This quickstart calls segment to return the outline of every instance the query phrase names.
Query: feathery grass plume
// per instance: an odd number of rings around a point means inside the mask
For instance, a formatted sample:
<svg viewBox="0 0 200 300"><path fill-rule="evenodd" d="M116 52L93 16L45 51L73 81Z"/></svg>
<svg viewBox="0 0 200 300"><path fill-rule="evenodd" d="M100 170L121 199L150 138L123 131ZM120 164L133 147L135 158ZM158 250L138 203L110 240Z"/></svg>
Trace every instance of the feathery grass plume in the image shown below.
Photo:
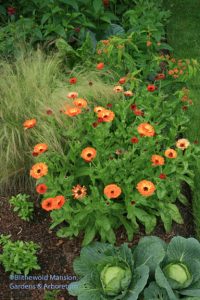
<svg viewBox="0 0 200 300"><path fill-rule="evenodd" d="M77 77L78 81L76 85L70 86L68 78L69 75L61 73L59 58L55 55L51 56L47 56L39 50L28 53L24 52L12 63L0 61L0 129L0 189L2 193L6 185L10 186L15 186L15 182L20 183L26 186L32 186L32 182L29 176L24 176L28 171L33 162L31 153L34 145L38 143L46 143L50 149L64 155L63 145L67 143L65 142L49 118L53 118L58 122L60 126L66 126L68 118L64 119L60 111L64 105L72 103L71 99L66 98L66 94L75 89L81 97L88 99L90 104L96 105L97 101L103 105L117 100L120 97L113 92L113 85L105 84L96 70L92 71L78 68L73 69L71 73ZM36 119L37 123L35 127L27 130L23 129L23 122L29 119ZM72 125L69 119L69 126L65 127L69 130ZM14 178L13 185L9 178ZM49 117L48 113L53 114ZM112 73L110 76L112 82ZM100 75L105 77L105 74Z"/></svg>
<svg viewBox="0 0 200 300"><path fill-rule="evenodd" d="M31 162L31 157L30 153L32 145L40 138L41 143L49 138L48 142L55 143L56 149L58 142L54 139L55 135L50 128L47 136L47 128L41 124L45 124L45 110L50 107L53 110L59 106L59 101L62 102L62 97L55 98L53 91L58 92L58 86L61 90L61 83L59 70L60 66L60 62L56 56L51 56L47 57L40 51L24 54L20 57L12 64L4 61L0 61L0 69L1 73L0 78L0 162L0 183L4 182L10 176L15 175L23 169L27 169ZM25 131L23 127L23 122L27 119L36 118L38 123L37 130L33 128L30 130Z"/></svg>

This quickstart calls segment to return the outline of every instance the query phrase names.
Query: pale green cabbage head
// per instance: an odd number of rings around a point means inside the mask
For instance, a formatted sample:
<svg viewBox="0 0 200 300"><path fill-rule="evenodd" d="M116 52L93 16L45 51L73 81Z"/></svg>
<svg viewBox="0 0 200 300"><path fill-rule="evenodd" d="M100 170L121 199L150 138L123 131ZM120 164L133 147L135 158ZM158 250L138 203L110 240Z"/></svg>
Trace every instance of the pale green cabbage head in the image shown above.
<svg viewBox="0 0 200 300"><path fill-rule="evenodd" d="M100 277L103 289L105 294L110 296L114 296L119 294L128 288L129 285L131 281L132 275L130 268L126 266L113 266L109 264L105 266L101 272Z"/></svg>
<svg viewBox="0 0 200 300"><path fill-rule="evenodd" d="M191 275L186 265L182 263L170 263L165 267L163 271L164 271L165 275L170 279L174 280L178 283L180 284L184 284L189 280L191 279Z"/></svg>

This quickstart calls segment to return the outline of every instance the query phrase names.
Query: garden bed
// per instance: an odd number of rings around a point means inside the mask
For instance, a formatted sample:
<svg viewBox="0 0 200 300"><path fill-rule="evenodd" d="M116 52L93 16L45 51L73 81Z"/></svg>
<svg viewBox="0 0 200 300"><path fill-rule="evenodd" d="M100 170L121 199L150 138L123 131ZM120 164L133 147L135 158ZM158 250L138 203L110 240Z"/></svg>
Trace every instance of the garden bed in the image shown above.
<svg viewBox="0 0 200 300"><path fill-rule="evenodd" d="M200 148L195 140L187 139L187 131L190 121L190 110L193 103L186 83L194 77L200 65L194 59L177 59L166 39L166 24L171 12L162 10L161 1L134 0L134 7L129 7L126 0L121 1L117 12L117 1L73 1L72 5L58 0L58 6L48 6L50 14L39 4L20 4L17 8L0 4L0 8L4 15L0 40L6 41L0 51L4 55L13 42L13 48L8 53L9 62L2 57L0 64L2 75L0 82L1 113L0 140L0 169L5 170L0 182L0 267L1 281L0 300L56 300L87 299L132 299L136 300L169 299L191 299L183 296L200 296L200 274L198 278L200 244L197 240L182 238L194 237L197 231L192 212L195 189L195 167L199 164ZM15 40L26 21L28 25L21 37L24 43L35 47L41 45L48 53L40 50L23 52ZM73 18L65 23L66 13ZM70 283L76 281L79 277L79 281L67 289ZM32 31L33 41L28 35ZM17 97L13 98L13 89Z"/></svg>
<svg viewBox="0 0 200 300"><path fill-rule="evenodd" d="M30 275L48 275L52 274L70 276L74 276L73 267L73 259L78 256L81 250L82 236L70 240L56 237L56 233L49 230L50 217L36 205L34 221L27 223L24 222L13 213L8 201L8 197L1 197L0 202L1 216L0 220L1 226L1 231L5 234L11 234L13 240L23 239L24 241L28 241L32 240L42 246L38 256L41 269L40 271L33 271ZM13 290L9 288L10 283L20 284L24 284L24 283L32 285L39 283L45 284L66 284L72 281L62 281L64 280L48 281L44 280L32 281L19 281L21 280L14 281L9 279L9 274L4 272L2 266L0 266L1 282L0 299L7 300L44 300L44 290L42 289ZM151 234L157 236L166 241L170 241L172 237L179 235L185 237L190 237L195 235L192 212L191 209L191 193L188 187L184 186L184 193L190 201L189 207L179 204L179 208L184 220L184 225L174 224L172 232L166 233L161 222L157 225L156 230ZM121 227L117 232L117 245L120 245L124 242L128 242L129 246L137 244L141 237L145 236L144 228L141 227L141 232L135 235L134 239L130 242L127 241L125 230ZM59 293L59 300L66 300L77 299L74 297L70 296L64 291Z"/></svg>

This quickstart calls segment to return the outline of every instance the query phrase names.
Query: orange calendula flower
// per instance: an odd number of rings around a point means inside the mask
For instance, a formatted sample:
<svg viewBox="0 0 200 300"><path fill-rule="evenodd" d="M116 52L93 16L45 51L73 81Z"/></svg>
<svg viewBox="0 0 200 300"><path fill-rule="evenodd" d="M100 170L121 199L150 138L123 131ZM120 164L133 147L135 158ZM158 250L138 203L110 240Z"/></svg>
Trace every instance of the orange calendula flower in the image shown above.
<svg viewBox="0 0 200 300"><path fill-rule="evenodd" d="M150 47L152 44L153 43L149 40L148 39L146 43L147 47Z"/></svg>
<svg viewBox="0 0 200 300"><path fill-rule="evenodd" d="M119 93L124 91L122 90L124 90L122 86L115 86L113 89L114 92Z"/></svg>
<svg viewBox="0 0 200 300"><path fill-rule="evenodd" d="M49 211L53 210L55 206L54 199L55 198L48 198L44 200L43 200L41 204L42 208L47 211Z"/></svg>
<svg viewBox="0 0 200 300"><path fill-rule="evenodd" d="M108 45L109 44L109 40L101 40L101 41L104 45Z"/></svg>
<svg viewBox="0 0 200 300"><path fill-rule="evenodd" d="M152 155L151 159L152 163L153 166L162 165L164 165L165 161L163 157L159 155Z"/></svg>
<svg viewBox="0 0 200 300"><path fill-rule="evenodd" d="M35 144L33 151L33 153L38 154L44 153L44 152L48 150L48 145L44 143L40 143L36 145Z"/></svg>
<svg viewBox="0 0 200 300"><path fill-rule="evenodd" d="M177 156L177 152L173 149L170 148L165 151L165 156L168 158L176 158Z"/></svg>
<svg viewBox="0 0 200 300"><path fill-rule="evenodd" d="M29 119L31 120L27 120L23 123L23 127L26 129L33 128L36 124L37 120L36 122L36 119Z"/></svg>
<svg viewBox="0 0 200 300"><path fill-rule="evenodd" d="M72 92L68 93L67 97L71 99L74 99L78 97L78 93L76 92Z"/></svg>
<svg viewBox="0 0 200 300"><path fill-rule="evenodd" d="M147 197L152 195L156 189L155 185L150 181L144 180L140 181L137 185L136 188L140 194Z"/></svg>
<svg viewBox="0 0 200 300"><path fill-rule="evenodd" d="M47 175L48 171L48 165L47 167L46 163L35 163L37 164L33 165L30 171L30 176L31 176L36 179L38 179L46 175Z"/></svg>
<svg viewBox="0 0 200 300"><path fill-rule="evenodd" d="M107 185L104 189L104 195L109 198L112 199L117 198L121 195L121 191L122 192L120 187L115 184L109 184L111 185Z"/></svg>
<svg viewBox="0 0 200 300"><path fill-rule="evenodd" d="M188 140L183 138L184 139L179 139L176 143L176 147L182 150L184 150L189 147L190 143Z"/></svg>
<svg viewBox="0 0 200 300"><path fill-rule="evenodd" d="M125 91L124 94L125 96L129 97L133 96L133 92L128 90L129 91Z"/></svg>
<svg viewBox="0 0 200 300"><path fill-rule="evenodd" d="M69 83L72 84L76 84L77 80L77 78L75 77L73 77L69 79Z"/></svg>
<svg viewBox="0 0 200 300"><path fill-rule="evenodd" d="M75 106L82 108L86 108L87 106L87 101L85 99L81 98L78 98L74 100L73 103Z"/></svg>
<svg viewBox="0 0 200 300"><path fill-rule="evenodd" d="M81 155L82 158L87 162L91 162L96 156L96 150L94 148L90 147L86 147L86 148L82 150Z"/></svg>
<svg viewBox="0 0 200 300"><path fill-rule="evenodd" d="M36 186L36 189L37 193L41 194L45 194L48 188L47 188L46 184L40 184Z"/></svg>
<svg viewBox="0 0 200 300"><path fill-rule="evenodd" d="M120 84L124 84L126 81L126 77L123 77L119 79L118 83Z"/></svg>
<svg viewBox="0 0 200 300"><path fill-rule="evenodd" d="M155 131L153 127L153 126L148 123L142 123L137 127L138 133L142 136L146 136L151 137L155 135Z"/></svg>
<svg viewBox="0 0 200 300"><path fill-rule="evenodd" d="M101 112L101 111L105 110L105 108L100 106L98 106L94 108L94 112L97 113Z"/></svg>
<svg viewBox="0 0 200 300"><path fill-rule="evenodd" d="M115 116L114 112L113 112L109 110L104 109L104 110L98 113L98 118L102 118L103 120L103 122L109 122L113 121L113 120Z"/></svg>
<svg viewBox="0 0 200 300"><path fill-rule="evenodd" d="M63 113L71 117L73 117L80 114L82 112L80 108L76 107L70 107Z"/></svg>
<svg viewBox="0 0 200 300"><path fill-rule="evenodd" d="M54 209L59 209L65 204L65 200L64 196L60 195L58 196L56 196L53 201L54 201Z"/></svg>
<svg viewBox="0 0 200 300"><path fill-rule="evenodd" d="M102 70L104 67L105 66L103 62L101 62L97 64L96 69L98 70Z"/></svg>
<svg viewBox="0 0 200 300"><path fill-rule="evenodd" d="M74 186L72 190L72 194L75 200L76 199L83 199L87 194L87 190L85 186L82 186L78 184L79 185Z"/></svg>
<svg viewBox="0 0 200 300"><path fill-rule="evenodd" d="M174 73L174 71L173 70L169 70L168 73L169 75L173 75Z"/></svg>

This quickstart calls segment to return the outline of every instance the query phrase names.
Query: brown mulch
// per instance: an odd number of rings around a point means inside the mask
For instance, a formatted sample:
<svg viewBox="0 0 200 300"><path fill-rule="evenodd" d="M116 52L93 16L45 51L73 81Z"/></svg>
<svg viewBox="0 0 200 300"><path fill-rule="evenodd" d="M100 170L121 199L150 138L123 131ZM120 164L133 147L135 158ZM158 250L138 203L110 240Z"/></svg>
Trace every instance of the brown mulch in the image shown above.
<svg viewBox="0 0 200 300"><path fill-rule="evenodd" d="M34 241L41 246L38 256L38 260L41 267L41 271L33 271L30 275L57 275L75 276L74 275L72 264L75 257L79 255L81 246L82 237L70 239L63 239L56 237L55 231L49 231L50 221L50 217L43 211L36 204L34 220L30 222L22 221L13 211L8 202L8 197L0 197L0 234L12 234L12 240ZM1 264L0 267L0 300L44 300L44 288L26 289L13 289L13 284L23 284L32 285L43 284L66 285L72 281L52 280L43 280L31 281L13 280L9 279L9 274L6 274ZM178 205L184 219L184 225L174 224L172 232L166 234L160 221L153 235L157 235L168 242L173 236L180 235L187 237L195 235L194 230L193 218L191 211L191 207L186 207L182 205ZM123 229L119 229L117 233L117 244L119 245L124 242L127 242L127 238ZM57 299L62 300L70 300L75 298L69 295L66 290L61 290ZM141 225L141 232L134 237L133 241L129 243L130 246L137 243L140 238L145 235L144 230ZM187 196L191 199L190 191L186 189Z"/></svg>

